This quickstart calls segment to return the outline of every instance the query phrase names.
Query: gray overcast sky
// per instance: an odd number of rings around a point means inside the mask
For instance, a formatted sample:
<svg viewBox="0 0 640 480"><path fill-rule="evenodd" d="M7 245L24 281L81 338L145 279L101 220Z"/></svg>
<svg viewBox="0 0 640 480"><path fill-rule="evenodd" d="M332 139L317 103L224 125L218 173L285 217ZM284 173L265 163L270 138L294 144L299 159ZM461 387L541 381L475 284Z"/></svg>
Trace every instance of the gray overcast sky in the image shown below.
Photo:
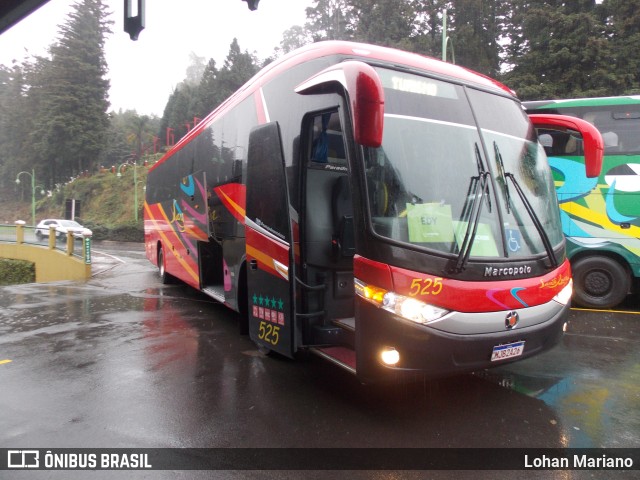
<svg viewBox="0 0 640 480"><path fill-rule="evenodd" d="M134 109L139 113L162 115L164 107L174 87L185 78L190 52L202 57L215 59L218 66L222 65L234 37L238 38L241 49L256 53L260 60L270 56L281 41L283 31L294 25L303 25L306 19L305 8L312 5L312 0L261 0L258 10L251 12L242 0L150 0L146 2L146 26L135 43L123 30L123 0L105 0L115 23L105 46L106 57L109 67L111 110ZM30 54L46 55L46 48L58 38L58 26L64 23L75 0L51 0L46 5L0 36L0 64L10 66L13 59L20 61Z"/></svg>

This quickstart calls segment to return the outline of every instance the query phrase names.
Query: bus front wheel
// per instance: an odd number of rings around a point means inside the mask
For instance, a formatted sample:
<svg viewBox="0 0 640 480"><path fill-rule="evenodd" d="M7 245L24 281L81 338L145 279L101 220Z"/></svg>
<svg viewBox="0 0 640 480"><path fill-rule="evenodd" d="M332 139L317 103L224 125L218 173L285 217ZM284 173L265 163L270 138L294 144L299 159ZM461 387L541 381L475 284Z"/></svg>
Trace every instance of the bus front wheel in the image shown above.
<svg viewBox="0 0 640 480"><path fill-rule="evenodd" d="M572 266L574 285L574 300L577 305L589 308L613 308L624 300L630 288L630 276L624 266L614 259L603 256L588 256L577 260Z"/></svg>

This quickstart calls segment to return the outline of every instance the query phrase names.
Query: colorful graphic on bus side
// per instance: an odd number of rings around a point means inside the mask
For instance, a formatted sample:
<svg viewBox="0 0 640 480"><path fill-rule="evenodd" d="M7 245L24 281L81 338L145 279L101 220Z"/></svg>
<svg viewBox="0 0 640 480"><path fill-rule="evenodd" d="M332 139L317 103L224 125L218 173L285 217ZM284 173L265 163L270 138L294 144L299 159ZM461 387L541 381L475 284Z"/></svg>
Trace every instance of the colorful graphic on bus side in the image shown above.
<svg viewBox="0 0 640 480"><path fill-rule="evenodd" d="M640 278L640 96L596 98L531 102L525 102L528 113L560 114L574 116L590 122L600 130L605 146L602 172L599 178L586 178L581 138L549 130L539 130L539 139L547 153L554 177L568 253L572 263L575 281L575 303L592 308L611 308L622 302L633 289L633 279Z"/></svg>

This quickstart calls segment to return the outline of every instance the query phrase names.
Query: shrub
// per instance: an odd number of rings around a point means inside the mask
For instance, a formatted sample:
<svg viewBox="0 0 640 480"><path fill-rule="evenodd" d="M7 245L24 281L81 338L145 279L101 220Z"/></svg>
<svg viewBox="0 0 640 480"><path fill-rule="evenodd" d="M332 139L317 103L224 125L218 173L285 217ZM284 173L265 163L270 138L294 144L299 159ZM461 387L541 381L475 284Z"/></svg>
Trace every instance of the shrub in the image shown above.
<svg viewBox="0 0 640 480"><path fill-rule="evenodd" d="M110 230L109 235L110 240L125 242L144 242L144 232L141 226L133 225L121 225Z"/></svg>
<svg viewBox="0 0 640 480"><path fill-rule="evenodd" d="M0 259L0 285L9 285L35 282L35 264L32 262L22 260L6 259Z"/></svg>

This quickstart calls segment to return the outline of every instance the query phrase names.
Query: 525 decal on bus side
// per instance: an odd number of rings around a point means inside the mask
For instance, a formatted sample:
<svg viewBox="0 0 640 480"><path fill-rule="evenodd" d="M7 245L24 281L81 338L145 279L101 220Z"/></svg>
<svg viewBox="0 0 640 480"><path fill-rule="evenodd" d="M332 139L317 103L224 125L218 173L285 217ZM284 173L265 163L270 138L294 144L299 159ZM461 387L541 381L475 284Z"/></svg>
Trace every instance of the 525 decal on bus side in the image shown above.
<svg viewBox="0 0 640 480"><path fill-rule="evenodd" d="M259 333L258 338L264 341L273 345L277 345L279 341L280 326L274 325L265 321L261 321L259 325Z"/></svg>
<svg viewBox="0 0 640 480"><path fill-rule="evenodd" d="M414 278L411 283L409 295L412 296L419 296L431 295L435 296L440 294L443 288L442 277L436 277L434 278Z"/></svg>

